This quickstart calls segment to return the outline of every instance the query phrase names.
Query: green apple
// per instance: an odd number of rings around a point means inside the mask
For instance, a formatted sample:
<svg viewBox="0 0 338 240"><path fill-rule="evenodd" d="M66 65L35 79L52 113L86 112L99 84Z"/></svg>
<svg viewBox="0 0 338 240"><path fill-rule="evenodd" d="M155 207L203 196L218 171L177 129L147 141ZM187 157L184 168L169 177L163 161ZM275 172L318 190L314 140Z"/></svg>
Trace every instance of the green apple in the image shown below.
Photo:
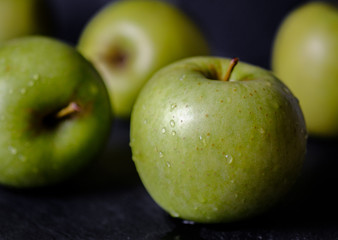
<svg viewBox="0 0 338 240"><path fill-rule="evenodd" d="M44 186L61 181L75 173L99 152L109 134L112 118L111 108L108 93L101 78L91 64L80 55L75 49L61 42L44 37L27 37L8 41L0 47L0 140L0 184L15 187L31 187Z"/></svg>
<svg viewBox="0 0 338 240"><path fill-rule="evenodd" d="M275 73L293 92L299 100L304 113L306 123L308 128L309 134L325 137L332 136L338 136L338 69L337 65L338 61L338 10L337 6L322 2L311 2L300 7L289 14L281 25L277 34L273 48L272 61L272 68Z"/></svg>
<svg viewBox="0 0 338 240"><path fill-rule="evenodd" d="M105 81L108 87L112 104L113 110L118 117L123 118L129 118L132 106L141 88L154 72L165 65L182 58L198 55L204 55L208 53L207 44L201 33L188 17L185 16L182 12L170 5L164 2L151 0L142 0L138 1L119 1L108 5L91 20L85 29L79 41L78 48L82 54L94 64Z"/></svg>
<svg viewBox="0 0 338 240"><path fill-rule="evenodd" d="M42 34L49 32L50 22L49 14L48 13L49 9L46 4L46 0L0 0L0 42L2 42L13 38L25 36L25 35Z"/></svg>
<svg viewBox="0 0 338 240"><path fill-rule="evenodd" d="M268 71L245 63L240 63L231 71L236 62L225 58L205 57L193 57L173 63L154 74L142 90L134 106L131 117L130 143L134 162L143 184L157 203L173 216L197 222L211 223L235 221L256 215L267 209L279 200L292 186L301 170L306 147L306 130L302 113L297 101L288 88Z"/></svg>

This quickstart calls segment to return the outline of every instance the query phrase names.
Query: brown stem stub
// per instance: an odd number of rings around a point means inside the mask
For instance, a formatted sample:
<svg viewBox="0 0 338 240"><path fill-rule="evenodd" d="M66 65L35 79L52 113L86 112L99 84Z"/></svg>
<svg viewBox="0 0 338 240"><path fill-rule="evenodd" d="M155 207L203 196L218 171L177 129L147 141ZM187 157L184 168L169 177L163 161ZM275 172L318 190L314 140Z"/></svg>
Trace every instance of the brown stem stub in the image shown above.
<svg viewBox="0 0 338 240"><path fill-rule="evenodd" d="M238 62L239 60L239 58L233 58L230 63L229 67L227 71L222 79L222 81L229 81L231 74L234 68Z"/></svg>
<svg viewBox="0 0 338 240"><path fill-rule="evenodd" d="M80 107L77 103L73 102L70 102L69 105L68 105L60 110L60 111L57 112L55 116L56 116L57 119L63 118L71 115L72 114L80 111Z"/></svg>

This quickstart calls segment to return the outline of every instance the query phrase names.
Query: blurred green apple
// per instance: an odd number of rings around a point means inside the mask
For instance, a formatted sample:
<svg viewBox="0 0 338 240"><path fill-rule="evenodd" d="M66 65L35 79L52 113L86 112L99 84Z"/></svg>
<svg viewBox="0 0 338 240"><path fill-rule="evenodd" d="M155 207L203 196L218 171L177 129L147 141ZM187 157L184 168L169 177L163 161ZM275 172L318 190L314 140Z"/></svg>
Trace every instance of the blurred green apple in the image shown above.
<svg viewBox="0 0 338 240"><path fill-rule="evenodd" d="M117 116L124 118L129 118L132 106L142 86L157 69L174 61L182 58L197 55L204 55L208 53L207 44L202 35L195 25L180 11L164 2L147 0L141 0L139 1L121 1L108 5L93 18L85 29L79 41L78 48L84 55L88 59L93 62L96 67L103 77L109 90L113 109Z"/></svg>
<svg viewBox="0 0 338 240"><path fill-rule="evenodd" d="M44 34L50 31L50 14L48 13L49 9L46 0L0 0L0 42L2 42L13 38L36 34Z"/></svg>
<svg viewBox="0 0 338 240"><path fill-rule="evenodd" d="M72 175L91 160L99 151L103 147L110 130L112 119L111 108L108 93L102 80L92 65L88 62L74 49L58 41L43 37L27 37L8 41L0 47L0 140L0 184L15 187L33 187L49 185L60 181Z"/></svg>
<svg viewBox="0 0 338 240"><path fill-rule="evenodd" d="M133 157L137 170L144 185L156 202L173 216L197 222L211 223L220 222L229 222L253 216L272 206L287 192L294 183L301 170L306 147L306 130L302 113L297 100L283 83L266 70L244 63L238 63L230 76L229 71L234 63L227 59L207 57L194 57L177 62L157 72L148 82L142 90L134 106L131 117L131 145Z"/></svg>
<svg viewBox="0 0 338 240"><path fill-rule="evenodd" d="M338 48L338 10L337 6L322 2L311 2L300 7L289 14L281 25L276 37L273 49L272 60L272 68L277 76L288 85L299 100L303 110L309 134L325 137L330 136L338 136Z"/></svg>

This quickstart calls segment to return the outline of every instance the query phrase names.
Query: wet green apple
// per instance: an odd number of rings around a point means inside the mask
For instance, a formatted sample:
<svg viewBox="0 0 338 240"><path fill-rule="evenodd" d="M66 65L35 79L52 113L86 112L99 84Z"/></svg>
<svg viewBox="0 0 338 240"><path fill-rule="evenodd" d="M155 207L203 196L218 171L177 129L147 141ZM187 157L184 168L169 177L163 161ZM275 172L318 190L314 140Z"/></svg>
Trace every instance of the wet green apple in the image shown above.
<svg viewBox="0 0 338 240"><path fill-rule="evenodd" d="M167 3L159 1L143 0L139 1L119 1L108 5L91 20L85 29L79 41L78 48L84 55L88 59L93 62L96 67L105 81L110 93L113 109L117 116L123 118L129 118L132 106L141 88L144 84L155 71L161 67L181 58L198 55L204 55L208 53L207 44L199 30L191 20L180 11Z"/></svg>
<svg viewBox="0 0 338 240"><path fill-rule="evenodd" d="M323 137L334 136L338 136L338 69L337 65L338 61L338 10L337 6L322 2L311 2L296 9L287 16L280 27L277 33L273 49L272 60L272 68L277 76L288 85L299 100L303 110L309 134Z"/></svg>
<svg viewBox="0 0 338 240"><path fill-rule="evenodd" d="M58 41L43 37L27 37L8 41L0 47L0 140L0 183L12 187L33 187L44 186L61 181L72 175L88 163L103 147L110 130L112 118L111 108L108 94L102 79L91 64L86 60L73 48Z"/></svg>
<svg viewBox="0 0 338 240"><path fill-rule="evenodd" d="M245 63L240 63L234 68L236 61L222 58L208 57L195 57L179 61L160 70L151 78L142 90L134 106L131 117L131 131L130 135L133 160L144 185L156 202L173 216L197 222L209 223L230 222L247 218L263 212L277 202L290 188L294 183L301 170L306 147L306 130L302 113L297 101L288 88L268 71Z"/></svg>
<svg viewBox="0 0 338 240"><path fill-rule="evenodd" d="M44 34L50 32L51 22L49 11L46 0L0 0L0 42L2 42L13 38L36 34Z"/></svg>

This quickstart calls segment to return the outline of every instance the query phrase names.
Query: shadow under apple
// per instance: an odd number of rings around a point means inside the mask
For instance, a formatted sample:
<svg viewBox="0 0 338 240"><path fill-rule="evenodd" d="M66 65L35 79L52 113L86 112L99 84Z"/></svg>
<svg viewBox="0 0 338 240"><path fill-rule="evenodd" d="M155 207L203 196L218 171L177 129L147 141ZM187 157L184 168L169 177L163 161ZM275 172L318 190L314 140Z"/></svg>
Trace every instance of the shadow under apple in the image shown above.
<svg viewBox="0 0 338 240"><path fill-rule="evenodd" d="M337 172L338 166L338 139L321 139L310 137L308 141L308 149L305 160L302 174L291 192L277 205L272 209L262 215L242 221L224 224L194 224L167 216L175 226L172 230L163 235L161 239L169 240L172 239L206 239L203 237L215 235L225 237L237 237L234 239L266 239L278 233L281 239L289 239L297 233L300 238L301 234L321 237L326 236L326 239L332 239L330 233L335 231L338 222L337 218L338 212L338 195L336 190L338 183L338 176Z"/></svg>
<svg viewBox="0 0 338 240"><path fill-rule="evenodd" d="M106 146L101 154L80 173L69 181L73 184L77 185L81 188L88 189L93 188L98 189L102 189L126 187L139 183L139 179L132 158L131 150L129 146L129 121L118 119L114 121L110 137Z"/></svg>

